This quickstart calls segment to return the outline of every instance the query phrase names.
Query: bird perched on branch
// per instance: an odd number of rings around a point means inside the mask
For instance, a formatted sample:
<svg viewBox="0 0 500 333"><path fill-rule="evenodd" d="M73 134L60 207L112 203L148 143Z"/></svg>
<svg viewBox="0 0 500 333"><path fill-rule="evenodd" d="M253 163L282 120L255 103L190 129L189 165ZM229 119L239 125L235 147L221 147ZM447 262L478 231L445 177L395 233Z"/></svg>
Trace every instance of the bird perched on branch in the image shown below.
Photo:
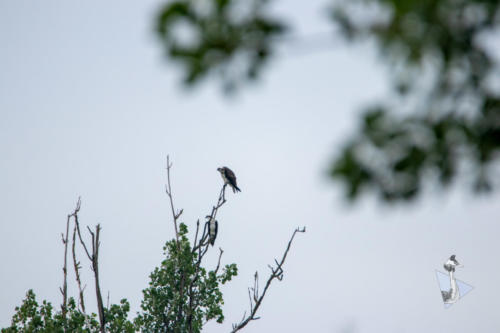
<svg viewBox="0 0 500 333"><path fill-rule="evenodd" d="M233 171L231 170L227 167L221 167L217 169L220 172L225 184L224 186L228 184L230 185L234 193L238 192L237 191L241 192L241 191L238 187L236 181L236 177Z"/></svg>
<svg viewBox="0 0 500 333"><path fill-rule="evenodd" d="M207 216L209 225L209 240L211 245L213 246L215 242L216 236L217 238L218 226L218 221L214 219L210 217L212 216Z"/></svg>

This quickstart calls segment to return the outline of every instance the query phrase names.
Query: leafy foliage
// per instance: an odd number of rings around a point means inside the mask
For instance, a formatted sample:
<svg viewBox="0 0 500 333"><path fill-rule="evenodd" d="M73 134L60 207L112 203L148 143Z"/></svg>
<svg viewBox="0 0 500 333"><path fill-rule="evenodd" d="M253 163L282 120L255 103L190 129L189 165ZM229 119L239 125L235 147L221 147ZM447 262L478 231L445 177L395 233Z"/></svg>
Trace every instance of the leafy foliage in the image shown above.
<svg viewBox="0 0 500 333"><path fill-rule="evenodd" d="M284 24L265 15L264 10L267 0L218 0L201 2L193 0L177 0L168 2L158 15L157 24L157 31L170 58L182 64L185 71L185 82L190 85L204 78L208 73L218 69L222 75L225 89L232 90L242 80L255 78L264 64L272 53L272 39L285 31Z"/></svg>
<svg viewBox="0 0 500 333"><path fill-rule="evenodd" d="M87 315L78 310L74 297L68 300L67 311L67 318L64 318L61 311L55 312L50 302L44 300L40 306L37 302L33 290L29 290L21 306L16 308L10 327L2 329L1 333L9 333L20 332L24 333L39 332L72 332L89 333L100 332L100 326L95 313ZM118 304L114 304L105 310L106 316L106 332L115 333L130 333L135 332L133 323L127 319L130 308L128 301L124 299Z"/></svg>
<svg viewBox="0 0 500 333"><path fill-rule="evenodd" d="M22 333L47 332L52 332L56 333L63 332L75 332L88 333L99 332L99 324L96 314L86 315L80 312L77 308L74 298L69 299L67 307L67 318L63 317L60 311L55 312L50 302L44 300L40 306L36 300L36 296L32 290L29 290L21 306L15 308L16 313L13 315L11 326L0 331L3 333L11 333L18 332Z"/></svg>
<svg viewBox="0 0 500 333"><path fill-rule="evenodd" d="M115 333L132 333L136 331L133 323L128 320L128 313L130 310L130 304L126 299L122 299L119 304L112 304L109 308L105 308L106 328L106 332Z"/></svg>
<svg viewBox="0 0 500 333"><path fill-rule="evenodd" d="M500 28L500 0L338 0L331 10L331 19L348 41L375 40L383 58L391 67L394 96L391 100L368 107L363 117L359 131L345 145L332 163L330 175L345 184L347 197L353 200L365 192L375 191L386 201L410 200L416 197L426 183L432 183L437 178L443 186L450 184L465 167L470 168L475 189L482 191L491 189L491 167L498 158L500 143L500 94L494 83L500 71L500 66L486 40ZM171 58L185 65L186 82L195 83L217 68L229 74L234 60L241 51L257 61L247 67L248 76L253 78L285 30L282 21L267 19L263 12L265 1L253 1L256 9L235 24L230 8L239 2L232 0L207 0L210 9L204 11L198 8L195 1L170 1L161 12L158 22L158 31ZM191 44L183 46L177 41L183 34L173 26L180 22L187 23L195 32Z"/></svg>
<svg viewBox="0 0 500 333"><path fill-rule="evenodd" d="M497 158L500 145L500 96L498 91L494 91L491 81L499 67L483 39L500 26L500 1L460 0L433 1L427 0L372 0L368 1L342 1L333 11L332 17L349 39L375 38L384 58L389 60L393 69L394 90L399 96L401 102L372 107L367 110L359 132L345 147L331 169L331 175L345 183L349 199L354 199L365 189L376 189L386 201L413 199L417 195L427 179L433 180L435 174L442 185L449 185L460 170L461 162L473 170L474 189L481 191L489 190L491 186L488 168ZM378 16L371 19L360 20L356 7L369 5L377 8ZM410 109L409 115L396 116L394 109ZM412 103L416 98L419 103Z"/></svg>
<svg viewBox="0 0 500 333"><path fill-rule="evenodd" d="M238 274L236 264L226 265L218 275L218 269L209 271L202 267L199 258L199 253L192 250L191 245L187 237L188 230L186 225L181 224L179 232L180 240L178 248L175 239L168 241L164 248L166 258L162 261L161 266L154 269L150 276L150 286L143 291L144 297L141 306L143 311L132 322L127 318L131 307L126 299L122 299L119 304L113 304L104 309L105 317L105 331L110 333L155 332L200 332L205 322L214 319L219 323L223 323L224 317L222 310L223 296L219 288ZM51 303L44 300L40 306L37 302L34 292L29 290L21 306L15 308L15 313L10 327L2 329L1 333L68 332L95 333L100 332L100 326L95 313L88 315L80 312L74 299L69 297L65 319L61 311L54 311Z"/></svg>
<svg viewBox="0 0 500 333"><path fill-rule="evenodd" d="M186 225L181 224L179 232L180 240L179 249L175 239L167 242L164 248L166 258L162 261L161 266L154 269L150 276L150 286L143 291L144 297L141 306L143 311L137 316L133 322L128 319L130 305L126 299L122 299L119 304L113 304L104 309L106 322L105 331L110 333L155 332L200 332L205 322L214 319L219 323L223 323L224 317L222 310L223 296L219 288L238 274L236 264L226 265L218 275L218 269L209 271L202 267L199 258L199 253L192 251L191 245L187 237L188 230ZM53 307L50 302L44 300L40 306L33 291L29 290L21 306L15 308L15 313L10 327L2 329L2 333L63 332L100 333L100 326L95 313L88 315L80 312L74 299L69 297L65 319L61 311L54 311Z"/></svg>
<svg viewBox="0 0 500 333"><path fill-rule="evenodd" d="M150 286L143 291L144 297L141 306L143 311L137 318L135 322L142 332L157 332L161 331L178 332L200 332L204 322L214 319L219 323L223 323L224 317L222 312L223 298L219 286L231 280L237 273L236 264L226 265L222 273L218 275L216 270L208 271L199 264L199 252L193 251L187 236L188 230L186 225L181 223L179 230L179 248L175 240L168 241L164 248L166 258L162 261L161 266L154 269L150 276Z"/></svg>

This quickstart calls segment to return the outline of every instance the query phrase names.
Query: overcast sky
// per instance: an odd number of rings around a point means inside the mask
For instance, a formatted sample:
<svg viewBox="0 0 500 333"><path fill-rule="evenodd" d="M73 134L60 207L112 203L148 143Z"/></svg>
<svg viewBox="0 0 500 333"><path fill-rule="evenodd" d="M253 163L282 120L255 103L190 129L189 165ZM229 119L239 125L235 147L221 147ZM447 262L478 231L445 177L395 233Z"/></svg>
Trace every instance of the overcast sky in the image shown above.
<svg viewBox="0 0 500 333"><path fill-rule="evenodd" d="M225 165L235 170L242 193L228 193L228 202L219 214L219 233L216 244L224 249L223 263L237 262L240 274L224 288L224 324L208 323L205 332L227 332L248 307L247 289L257 269L263 279L268 273L267 265L281 255L295 226L307 226L307 233L298 235L286 262L284 280L273 284L260 310L261 319L250 323L244 332L428 332L499 332L500 270L498 266L500 215L499 194L480 198L468 192L468 183L460 182L450 193L431 188L416 204L387 207L371 196L350 207L343 202L341 188L325 176L328 163L356 126L356 116L363 105L387 95L386 71L369 45L350 48L338 43L304 54L286 46L260 81L229 100L221 94L216 80L187 93L179 85L179 70L163 58L161 48L152 32L153 17L161 1L14 1L0 1L0 263L0 327L5 327L28 289L33 288L39 299L47 299L58 306L61 300L63 248L60 235L79 195L82 199L81 223L91 225L102 223L101 283L104 296L109 290L111 303L126 297L131 303L132 314L139 310L142 289L148 286L148 274L161 262L163 243L174 236L164 188L166 154L173 160L173 187L177 208L184 208L183 220L192 228L197 218L205 216L216 201L222 181L215 168ZM298 35L326 31L331 27L324 18L325 1L279 1L274 9L294 23ZM465 265L456 276L476 288L447 311L443 307L435 273L452 253ZM82 255L89 306L94 292L89 266ZM216 265L216 247L206 265Z"/></svg>

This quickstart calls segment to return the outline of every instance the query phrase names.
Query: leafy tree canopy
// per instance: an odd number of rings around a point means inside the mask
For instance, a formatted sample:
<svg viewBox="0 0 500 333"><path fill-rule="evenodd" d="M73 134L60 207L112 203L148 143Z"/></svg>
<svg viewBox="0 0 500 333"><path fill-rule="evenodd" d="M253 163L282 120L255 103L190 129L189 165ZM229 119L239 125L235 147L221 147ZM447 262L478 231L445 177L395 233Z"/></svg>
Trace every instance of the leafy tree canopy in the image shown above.
<svg viewBox="0 0 500 333"><path fill-rule="evenodd" d="M208 271L201 266L199 252L192 251L192 246L187 238L188 230L186 224L179 224L180 247L178 247L175 239L168 241L164 248L165 259L161 263L160 267L156 267L150 275L149 287L143 290L142 310L132 322L129 318L130 305L126 299L122 299L119 304L113 304L104 309L105 319L105 332L115 333L150 332L201 332L203 325L207 322L214 319L219 323L223 323L224 317L222 310L223 296L219 288L238 274L236 264L226 265L219 274L219 267L213 270ZM86 314L80 310L74 298L69 298L64 316L61 310L55 311L51 303L44 300L42 304L38 304L34 291L29 290L21 306L15 308L15 313L12 319L10 327L2 329L1 333L29 333L42 332L61 333L66 332L89 333L97 333L102 331L96 313ZM181 287L182 280L187 283ZM185 292L180 293L182 287Z"/></svg>

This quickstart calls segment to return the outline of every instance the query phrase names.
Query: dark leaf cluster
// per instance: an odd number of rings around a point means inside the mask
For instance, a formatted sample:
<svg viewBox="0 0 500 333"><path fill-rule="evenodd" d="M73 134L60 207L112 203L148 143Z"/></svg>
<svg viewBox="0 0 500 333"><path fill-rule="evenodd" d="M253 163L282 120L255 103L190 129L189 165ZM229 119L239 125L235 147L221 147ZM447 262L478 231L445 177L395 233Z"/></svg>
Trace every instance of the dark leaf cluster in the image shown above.
<svg viewBox="0 0 500 333"><path fill-rule="evenodd" d="M345 145L332 163L330 175L345 184L347 197L354 200L363 192L376 192L387 202L411 200L417 196L426 185L438 177L442 185L451 184L457 177L465 174L474 189L484 191L493 187L491 172L500 147L500 115L498 83L500 69L490 37L500 28L500 0L339 0L331 8L330 19L348 41L371 40L376 42L382 58L390 67L393 86L393 96L388 100L367 107L360 129ZM200 8L196 1L180 0L170 2L162 9L157 22L158 32L171 58L184 64L185 81L193 84L218 69L227 74L222 81L233 87L235 80L233 66L242 54L246 54L245 76L254 78L278 42L277 38L285 32L284 26L279 19L271 19L264 12L266 1L254 0L247 15L238 18L236 5L245 1L227 0L212 0L204 2L207 8Z"/></svg>
<svg viewBox="0 0 500 333"><path fill-rule="evenodd" d="M225 89L229 91L235 88L237 84L244 80L256 78L262 68L273 52L273 38L282 34L285 30L285 24L265 14L266 0L212 0L203 2L191 0L170 1L161 9L156 22L157 32L164 47L169 57L183 66L185 83L192 84L202 79L208 74L217 70L222 76Z"/></svg>
<svg viewBox="0 0 500 333"><path fill-rule="evenodd" d="M469 170L473 188L479 191L489 190L492 184L489 168L497 158L500 145L500 91L495 91L491 82L500 69L484 38L500 27L500 1L468 0L449 0L441 1L419 0L374 0L370 1L342 1L333 11L332 17L349 39L372 38L376 40L382 55L392 66L394 90L399 99L399 103L385 103L381 106L368 108L359 131L345 147L331 168L331 175L345 183L348 198L354 199L365 190L375 190L387 201L414 199L426 183L432 183L436 175L442 185L448 185L461 170ZM380 14L361 20L355 7L371 5Z"/></svg>

